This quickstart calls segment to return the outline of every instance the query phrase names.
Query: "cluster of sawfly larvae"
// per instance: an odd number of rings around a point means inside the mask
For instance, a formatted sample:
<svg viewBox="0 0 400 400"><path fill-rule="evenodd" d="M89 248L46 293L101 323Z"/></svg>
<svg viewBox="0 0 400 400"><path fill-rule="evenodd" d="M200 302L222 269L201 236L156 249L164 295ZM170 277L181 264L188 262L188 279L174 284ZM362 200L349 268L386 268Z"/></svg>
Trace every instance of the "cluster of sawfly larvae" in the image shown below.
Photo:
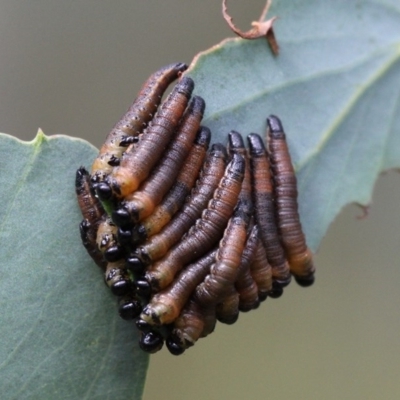
<svg viewBox="0 0 400 400"><path fill-rule="evenodd" d="M296 180L281 122L275 115L267 118L267 149L260 135L252 133L247 136L248 150L241 135L235 131L229 132L227 146L217 143L210 145L211 133L207 127L201 126L205 103L201 97L191 96L194 86L193 80L181 74L188 68L185 64L179 63L164 67L149 77L132 105L108 136L89 172L81 166L76 172L76 193L83 217L80 227L82 242L89 254L104 272L105 283L118 298L118 312L123 319L134 320L140 332L139 346L150 354L160 350L164 343L172 354L179 355L201 338L213 332L217 321L232 325L238 318L239 312L255 309L268 297L280 297L293 276L300 285L309 286L315 281L312 255L305 242L298 215ZM160 104L165 90L175 79L179 79L167 98Z"/></svg>

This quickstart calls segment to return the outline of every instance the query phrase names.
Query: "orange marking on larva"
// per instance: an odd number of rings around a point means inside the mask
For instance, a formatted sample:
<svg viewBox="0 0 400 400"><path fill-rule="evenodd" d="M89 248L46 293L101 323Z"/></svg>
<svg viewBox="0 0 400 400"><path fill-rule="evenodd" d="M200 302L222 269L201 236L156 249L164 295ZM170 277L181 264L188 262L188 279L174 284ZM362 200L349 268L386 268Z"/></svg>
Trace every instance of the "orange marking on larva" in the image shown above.
<svg viewBox="0 0 400 400"><path fill-rule="evenodd" d="M141 185L138 190L125 198L121 204L121 208L113 212L113 220L117 225L121 225L131 223L135 223L152 214L153 210L161 201L164 196L171 187L180 171L184 162L188 155L192 146L203 115L205 104L202 98L195 96L190 103L183 117L177 132L164 153L162 158L153 170L150 175Z"/></svg>
<svg viewBox="0 0 400 400"><path fill-rule="evenodd" d="M279 231L289 264L291 273L297 278L301 280L312 281L315 270L313 263L311 250L307 247L304 234L301 225L298 211L297 194L297 182L285 136L280 120L276 116L271 116L267 119L268 127L268 132L269 154L273 175L276 210Z"/></svg>
<svg viewBox="0 0 400 400"><path fill-rule="evenodd" d="M210 265L215 261L216 249L188 266L177 275L172 284L162 291L154 295L146 307L144 308L140 318L151 325L159 325L172 323L179 315L184 306L197 285L201 283L210 270Z"/></svg>
<svg viewBox="0 0 400 400"><path fill-rule="evenodd" d="M225 230L222 240L220 241L215 263L210 267L210 273L205 279L196 289L195 296L202 305L206 306L215 305L223 300L231 290L237 278L242 255L245 246L247 233L248 217L242 208L241 202L239 203L233 215L230 219Z"/></svg>
<svg viewBox="0 0 400 400"><path fill-rule="evenodd" d="M244 161L241 156L235 154L226 169L224 176L209 203L207 209L203 211L202 216L190 230L186 236L166 254L166 256L151 266L147 271L145 275L146 279L151 285L155 292L166 287L172 282L175 276L184 266L207 252L219 241L236 204L241 187L244 171Z"/></svg>
<svg viewBox="0 0 400 400"><path fill-rule="evenodd" d="M190 192L195 183L200 171L206 155L211 136L209 129L205 127L201 127L197 135L194 143L189 154L184 163L176 179L175 183L159 205L155 209L153 214L146 218L134 228L134 237L142 240L157 233L171 220L173 216L183 205L187 196Z"/></svg>
<svg viewBox="0 0 400 400"><path fill-rule="evenodd" d="M192 190L190 196L186 201L181 210L175 214L171 221L157 234L152 236L134 252L133 257L137 257L140 262L147 265L163 257L173 245L177 243L201 215L202 212L206 207L224 173L225 168L226 156L224 147L220 144L214 144L207 156L198 180L195 187Z"/></svg>
<svg viewBox="0 0 400 400"><path fill-rule="evenodd" d="M291 277L288 264L285 255L284 250L281 244L278 232L273 195L272 177L271 176L269 160L262 140L259 135L253 133L248 136L248 140L250 149L251 164L253 191L253 197L255 209L255 216L259 229L260 237L266 250L268 260L272 268L274 279L283 286L287 285L290 281Z"/></svg>
<svg viewBox="0 0 400 400"><path fill-rule="evenodd" d="M162 68L150 76L141 89L136 99L127 111L115 125L107 137L105 142L101 148L97 157L92 166L92 180L95 182L101 182L113 170L113 164L119 160L126 148L130 137L138 136L143 130L152 118L158 107L164 93L167 88L182 72L186 70L187 65L180 63L175 63Z"/></svg>
<svg viewBox="0 0 400 400"><path fill-rule="evenodd" d="M175 131L183 114L194 87L193 81L188 77L183 77L176 85L171 93L159 109L137 144L130 151L126 151L123 156L119 167L115 167L110 175L107 177L106 181L116 198L123 198L138 188L141 182L145 180L159 159Z"/></svg>

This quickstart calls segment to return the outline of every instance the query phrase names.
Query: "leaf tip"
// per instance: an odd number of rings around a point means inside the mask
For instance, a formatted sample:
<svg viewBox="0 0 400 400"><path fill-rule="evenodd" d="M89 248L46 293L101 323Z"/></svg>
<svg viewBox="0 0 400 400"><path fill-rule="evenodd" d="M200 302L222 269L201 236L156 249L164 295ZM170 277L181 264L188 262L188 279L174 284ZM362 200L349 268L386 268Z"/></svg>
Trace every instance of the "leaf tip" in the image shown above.
<svg viewBox="0 0 400 400"><path fill-rule="evenodd" d="M49 139L44 133L41 128L39 128L35 137L32 143L35 147L40 147L43 143L48 141Z"/></svg>

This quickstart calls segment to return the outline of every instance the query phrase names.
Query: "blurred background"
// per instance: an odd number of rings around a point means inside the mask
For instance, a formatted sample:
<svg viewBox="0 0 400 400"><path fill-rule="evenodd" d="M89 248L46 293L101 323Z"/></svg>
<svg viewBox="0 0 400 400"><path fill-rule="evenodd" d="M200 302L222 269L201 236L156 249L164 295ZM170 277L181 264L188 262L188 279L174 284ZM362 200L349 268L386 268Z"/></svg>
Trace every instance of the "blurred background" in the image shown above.
<svg viewBox="0 0 400 400"><path fill-rule="evenodd" d="M279 300L268 300L257 311L242 315L234 326L217 325L216 332L179 357L173 357L165 350L151 358L144 399L149 400L170 399L293 399L397 399L400 395L398 372L400 365L400 292L399 288L400 200L400 173L390 172L380 177L375 188L368 218L359 219L363 211L355 205L347 207L330 228L316 256L317 278L315 286L304 290L293 283ZM220 0L185 1L167 0L161 2L138 0L101 1L89 0L76 1L28 0L13 1L0 0L0 131L28 140L33 139L39 126L48 135L60 133L84 138L98 147L117 120L128 107L148 75L163 65L177 61L190 62L195 54L232 35L222 18ZM228 4L238 26L247 29L251 21L257 19L264 5L264 0L232 1Z"/></svg>

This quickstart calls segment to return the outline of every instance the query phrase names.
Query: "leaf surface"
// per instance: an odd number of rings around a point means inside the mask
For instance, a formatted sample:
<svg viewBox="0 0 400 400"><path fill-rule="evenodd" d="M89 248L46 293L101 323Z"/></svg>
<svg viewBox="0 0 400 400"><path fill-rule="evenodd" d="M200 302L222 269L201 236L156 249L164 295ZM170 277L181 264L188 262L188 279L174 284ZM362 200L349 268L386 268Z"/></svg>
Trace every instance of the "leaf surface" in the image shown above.
<svg viewBox="0 0 400 400"><path fill-rule="evenodd" d="M40 131L34 141L26 143L7 135L0 135L0 153L1 167L0 182L2 205L0 212L1 261L0 302L2 311L0 315L1 336L0 357L0 385L3 399L141 399L148 358L137 346L138 337L134 325L119 318L116 308L116 301L103 282L102 272L92 261L81 244L78 227L81 217L76 201L74 188L75 172L80 165L89 165L97 153L96 149L87 142L62 136L45 137Z"/></svg>
<svg viewBox="0 0 400 400"><path fill-rule="evenodd" d="M387 169L400 167L400 4L397 0L373 1L336 1L322 2L318 0L298 1L275 0L267 18L278 15L274 28L280 48L279 57L272 56L265 38L252 41L229 39L196 57L188 73L196 81L196 93L206 99L207 106L204 124L211 128L215 141L225 142L227 133L233 129L246 135L251 132L265 133L265 118L271 114L279 115L286 131L292 157L298 173L300 213L309 246L316 251L330 223L345 205L354 202L366 205L370 202L373 187L379 173Z"/></svg>

